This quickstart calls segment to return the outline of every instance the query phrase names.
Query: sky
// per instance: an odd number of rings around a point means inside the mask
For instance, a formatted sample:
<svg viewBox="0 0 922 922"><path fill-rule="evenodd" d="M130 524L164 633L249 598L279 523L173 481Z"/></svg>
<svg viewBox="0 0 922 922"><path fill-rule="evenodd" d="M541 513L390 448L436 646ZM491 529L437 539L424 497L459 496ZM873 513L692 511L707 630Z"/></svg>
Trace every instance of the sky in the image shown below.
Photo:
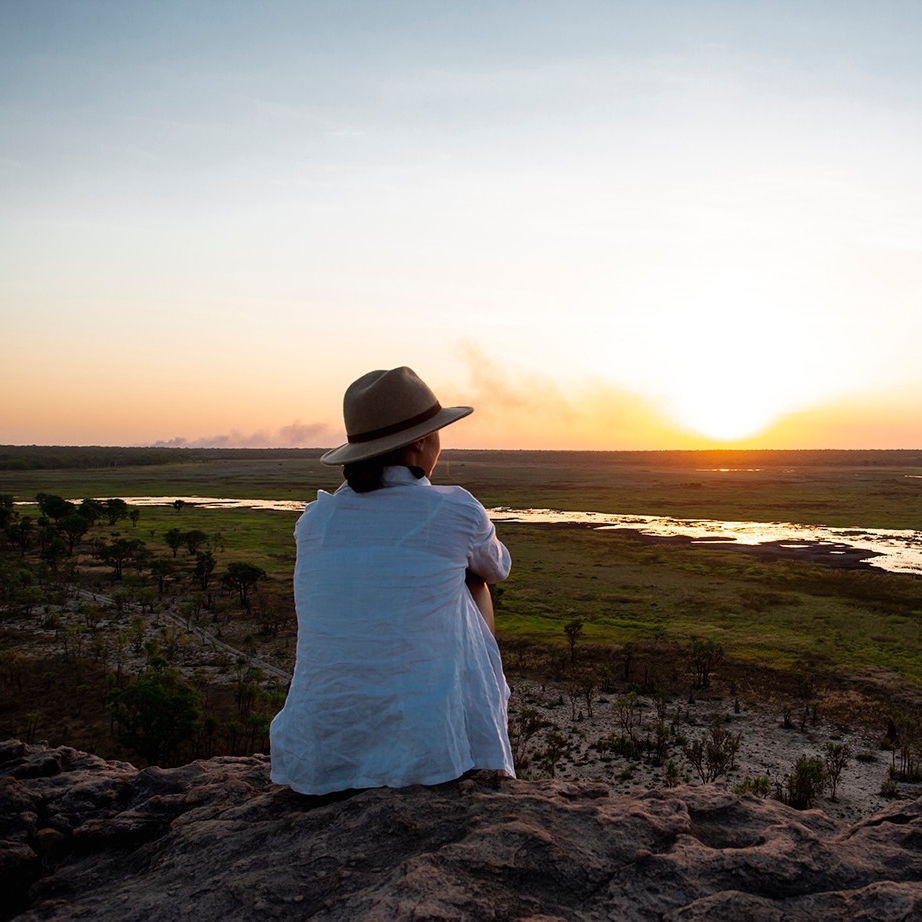
<svg viewBox="0 0 922 922"><path fill-rule="evenodd" d="M328 447L343 442L342 393L351 381L374 368L413 367L445 404L473 405L475 414L442 433L444 447L581 449L780 448L921 448L922 432L922 4L915 0L638 0L463 0L267 0L258 4L233 0L0 0L0 444Z"/></svg>

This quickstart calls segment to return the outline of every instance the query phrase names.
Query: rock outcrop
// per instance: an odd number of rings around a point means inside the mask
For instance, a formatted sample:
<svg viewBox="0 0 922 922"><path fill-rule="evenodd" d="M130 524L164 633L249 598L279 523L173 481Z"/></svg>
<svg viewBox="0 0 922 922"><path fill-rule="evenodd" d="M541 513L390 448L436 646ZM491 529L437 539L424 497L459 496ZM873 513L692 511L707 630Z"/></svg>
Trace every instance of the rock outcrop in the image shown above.
<svg viewBox="0 0 922 922"><path fill-rule="evenodd" d="M835 822L819 811L798 812L776 802L736 795L712 786L676 788L613 798L603 785L514 781L483 773L439 787L371 790L338 799L307 799L269 783L267 757L217 758L170 769L141 769L67 749L11 742L0 744L0 918L23 920L273 920L528 920L534 922L557 920L748 920L906 920L922 918L922 801L903 801L851 827Z"/></svg>

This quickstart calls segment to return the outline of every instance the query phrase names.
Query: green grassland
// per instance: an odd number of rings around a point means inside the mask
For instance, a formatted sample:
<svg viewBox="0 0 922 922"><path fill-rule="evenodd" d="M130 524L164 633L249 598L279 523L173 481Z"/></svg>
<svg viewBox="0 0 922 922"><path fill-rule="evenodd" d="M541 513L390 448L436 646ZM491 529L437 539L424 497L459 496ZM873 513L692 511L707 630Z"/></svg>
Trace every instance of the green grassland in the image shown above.
<svg viewBox="0 0 922 922"><path fill-rule="evenodd" d="M870 677L922 688L922 579L872 570L847 570L792 560L763 560L737 552L640 541L618 531L502 524L497 529L513 554L513 573L497 597L497 624L501 646L528 643L567 647L562 625L579 617L584 623L582 645L619 650L628 641L647 649L680 649L696 637L719 640L728 658L741 667L788 669L806 663L827 673ZM686 452L610 453L446 451L433 480L465 485L487 505L887 528L922 528L922 452ZM0 470L0 492L28 501L41 491L71 498L143 495L245 497L310 500L318 489L335 489L339 471L320 465L317 452L253 453L164 455L166 463ZM288 592L294 560L293 527L298 514L249 510L208 510L193 506L176 511L168 507L143 507L136 527L119 522L120 533L142 538L157 555L169 556L162 537L169 528L199 529L214 537L218 561L245 560L264 568L277 592ZM293 646L293 631L283 641Z"/></svg>

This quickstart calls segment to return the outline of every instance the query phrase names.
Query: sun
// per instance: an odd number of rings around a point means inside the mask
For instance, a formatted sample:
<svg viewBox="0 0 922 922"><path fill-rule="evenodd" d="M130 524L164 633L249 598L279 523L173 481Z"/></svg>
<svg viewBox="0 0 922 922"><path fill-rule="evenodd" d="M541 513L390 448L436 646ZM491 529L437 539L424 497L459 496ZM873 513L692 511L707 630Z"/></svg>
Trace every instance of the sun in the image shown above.
<svg viewBox="0 0 922 922"><path fill-rule="evenodd" d="M770 395L755 393L740 385L731 385L718 388L691 388L671 400L670 414L681 427L711 440L722 442L737 442L757 436L766 430L785 413L771 404Z"/></svg>

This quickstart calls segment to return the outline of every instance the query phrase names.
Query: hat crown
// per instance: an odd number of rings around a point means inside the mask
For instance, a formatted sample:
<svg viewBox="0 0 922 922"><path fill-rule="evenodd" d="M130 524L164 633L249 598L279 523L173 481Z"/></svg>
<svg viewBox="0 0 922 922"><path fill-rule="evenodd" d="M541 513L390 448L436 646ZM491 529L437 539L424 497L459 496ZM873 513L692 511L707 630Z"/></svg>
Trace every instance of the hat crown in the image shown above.
<svg viewBox="0 0 922 922"><path fill-rule="evenodd" d="M348 439L345 444L324 453L319 460L326 465L347 464L372 459L408 445L472 413L472 407L459 406L443 408L431 390L410 368L405 366L394 369L372 371L353 382L346 391L343 402L343 414Z"/></svg>
<svg viewBox="0 0 922 922"><path fill-rule="evenodd" d="M407 430L437 414L441 408L436 396L411 368L404 366L395 369L371 371L351 384L344 395L343 412L348 441L352 443L368 441Z"/></svg>

